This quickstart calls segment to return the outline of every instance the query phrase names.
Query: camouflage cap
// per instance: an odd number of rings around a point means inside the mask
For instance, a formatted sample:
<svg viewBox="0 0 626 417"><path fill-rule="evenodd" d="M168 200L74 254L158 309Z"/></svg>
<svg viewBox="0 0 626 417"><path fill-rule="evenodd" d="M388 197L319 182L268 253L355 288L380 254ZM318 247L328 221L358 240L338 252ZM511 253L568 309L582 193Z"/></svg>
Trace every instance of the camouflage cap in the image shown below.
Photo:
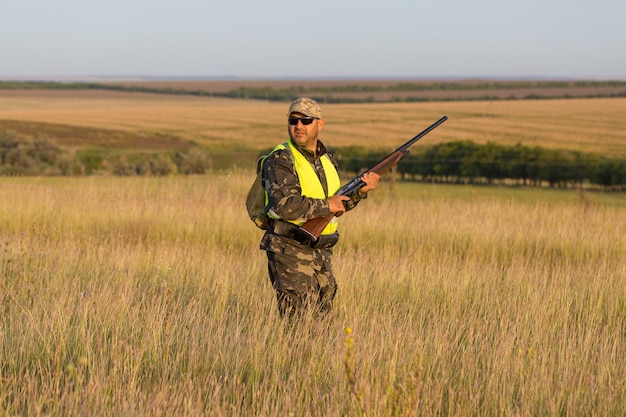
<svg viewBox="0 0 626 417"><path fill-rule="evenodd" d="M287 116L291 115L292 113L297 112L309 117L312 117L320 119L322 118L322 112L320 107L316 101L310 98L306 97L300 97L293 101L290 106Z"/></svg>

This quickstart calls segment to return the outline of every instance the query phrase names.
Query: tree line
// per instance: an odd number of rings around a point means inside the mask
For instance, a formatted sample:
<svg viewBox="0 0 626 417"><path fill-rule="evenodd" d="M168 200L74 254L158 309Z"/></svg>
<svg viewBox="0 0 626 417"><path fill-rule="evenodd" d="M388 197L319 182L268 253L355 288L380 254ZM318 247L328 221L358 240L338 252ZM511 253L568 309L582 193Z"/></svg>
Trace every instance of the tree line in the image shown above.
<svg viewBox="0 0 626 417"><path fill-rule="evenodd" d="M418 82L401 82L386 85L361 83L349 83L331 86L313 85L299 85L282 88L267 86L253 87L243 86L227 91L220 92L198 89L147 86L138 84L132 85L111 84L99 82L12 81L0 81L0 89L47 89L70 90L103 90L175 95L183 95L264 100L278 102L288 102L299 96L309 96L322 103L367 103L384 101L401 102L452 101L464 100L468 101L517 99L513 97L504 97L495 92L516 89L529 89L528 94L520 98L527 99L566 98L582 97L589 98L626 97L626 81L609 80L601 81L488 81L475 83L448 81ZM463 92L473 90L494 91L493 95L487 93L478 97L419 97L411 96L380 99L375 97L375 93L400 93L450 91ZM576 89L597 88L604 87L616 88L612 93L582 91L576 94ZM569 88L571 93L537 94L537 90L547 90ZM364 97L333 96L342 93L372 93Z"/></svg>
<svg viewBox="0 0 626 417"><path fill-rule="evenodd" d="M510 146L500 145L495 143L477 144L471 141L454 141L414 150L397 165L397 173L402 179L428 182L478 184L507 184L539 187L545 185L552 187L577 187L588 184L607 190L626 190L626 160L608 158L600 155L567 150L546 149L538 146L531 147L522 145ZM387 154L377 152L373 153L357 147L336 148L334 152L343 170L355 175L374 165Z"/></svg>
<svg viewBox="0 0 626 417"><path fill-rule="evenodd" d="M445 183L488 184L507 184L528 186L577 187L588 184L607 190L626 190L626 160L609 158L596 154L519 145L507 146L494 143L478 144L471 141L455 141L412 150L397 166L396 173L404 180ZM213 166L213 155L197 145L186 151L158 152L133 152L117 153L110 150L88 148L72 151L64 150L44 135L32 138L7 129L0 137L0 175L90 175L98 173L107 173L115 175L144 175L201 174L208 172ZM332 150L340 163L340 168L348 174L356 175L379 162L387 153L369 151L359 147L343 147Z"/></svg>

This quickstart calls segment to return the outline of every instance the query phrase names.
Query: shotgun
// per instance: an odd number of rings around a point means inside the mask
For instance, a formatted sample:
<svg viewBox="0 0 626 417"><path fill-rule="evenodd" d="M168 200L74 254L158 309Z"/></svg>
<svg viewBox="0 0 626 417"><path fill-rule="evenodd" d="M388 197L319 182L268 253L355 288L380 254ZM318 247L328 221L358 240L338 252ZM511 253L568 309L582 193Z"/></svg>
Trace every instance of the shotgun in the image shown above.
<svg viewBox="0 0 626 417"><path fill-rule="evenodd" d="M408 148L423 137L448 119L448 116L444 116L420 133L405 143L380 161L375 165L353 179L348 183L339 189L335 195L344 195L350 197L366 184L361 178L362 175L369 172L373 172L381 175L385 173L395 166L409 153ZM324 229L332 220L335 215L340 215L344 212L339 213L332 213L327 216L310 219L301 226L292 230L292 236L301 243L316 248L319 242L321 234Z"/></svg>

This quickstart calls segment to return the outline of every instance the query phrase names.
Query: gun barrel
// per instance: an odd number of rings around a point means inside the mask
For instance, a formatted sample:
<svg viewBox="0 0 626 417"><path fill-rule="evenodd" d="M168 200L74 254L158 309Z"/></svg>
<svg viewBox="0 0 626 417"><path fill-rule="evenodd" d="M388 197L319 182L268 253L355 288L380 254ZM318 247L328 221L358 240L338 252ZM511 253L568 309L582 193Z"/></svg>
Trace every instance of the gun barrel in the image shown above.
<svg viewBox="0 0 626 417"><path fill-rule="evenodd" d="M417 135L398 148L397 151L403 151L412 145L424 136L444 122L449 118L444 115L438 120Z"/></svg>

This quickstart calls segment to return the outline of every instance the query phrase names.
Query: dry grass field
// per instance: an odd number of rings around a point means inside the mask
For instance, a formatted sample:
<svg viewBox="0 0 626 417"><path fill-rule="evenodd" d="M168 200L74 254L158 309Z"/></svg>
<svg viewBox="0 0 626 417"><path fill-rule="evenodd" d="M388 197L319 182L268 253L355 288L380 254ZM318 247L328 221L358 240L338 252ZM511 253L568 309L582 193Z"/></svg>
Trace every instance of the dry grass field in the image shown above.
<svg viewBox="0 0 626 417"><path fill-rule="evenodd" d="M340 219L341 240L335 250L334 266L339 288L333 315L321 324L307 316L291 324L280 320L259 243L262 234L247 218L243 201L254 175L251 167L198 176L33 178L0 177L0 416L620 416L626 409L626 206L623 193L595 193L583 191L421 184L385 181L360 206ZM140 142L146 137L178 144L193 140L225 156L244 150L252 154L285 139L285 104L207 98L104 92L0 91L0 122L35 131L46 126L69 146L91 146L91 133L105 144L107 136ZM325 141L336 146L359 145L373 149L394 148L446 113L450 119L422 141L432 143L462 139L572 149L626 158L626 99L560 100L351 105L326 105Z"/></svg>
<svg viewBox="0 0 626 417"><path fill-rule="evenodd" d="M626 403L626 204L622 195L543 190L383 183L366 202L342 218L334 265L340 287L333 315L321 325L307 317L290 325L278 317L263 254L257 247L261 234L247 218L242 203L252 172L234 172L219 175L155 178L90 177L74 178L0 178L0 415L5 416L284 416L366 415L371 416L537 416L622 415Z"/></svg>

